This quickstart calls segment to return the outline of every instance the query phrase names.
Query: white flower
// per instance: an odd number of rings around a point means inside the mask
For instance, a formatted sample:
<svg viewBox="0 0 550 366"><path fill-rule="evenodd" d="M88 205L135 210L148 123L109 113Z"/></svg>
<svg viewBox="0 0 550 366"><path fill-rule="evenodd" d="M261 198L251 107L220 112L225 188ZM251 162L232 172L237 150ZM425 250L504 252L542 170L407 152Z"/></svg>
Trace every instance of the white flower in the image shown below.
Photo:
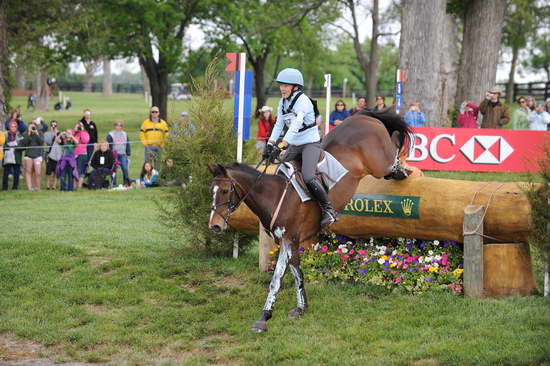
<svg viewBox="0 0 550 366"><path fill-rule="evenodd" d="M436 268L440 267L439 266L439 264L437 263L433 263L432 266Z"/></svg>
<svg viewBox="0 0 550 366"><path fill-rule="evenodd" d="M340 247L340 251L345 254L348 253L348 249L346 247L342 247L341 249Z"/></svg>
<svg viewBox="0 0 550 366"><path fill-rule="evenodd" d="M381 246L380 249L385 252L387 248L385 247L387 246Z"/></svg>
<svg viewBox="0 0 550 366"><path fill-rule="evenodd" d="M375 238L371 237L369 243L372 244L374 243L374 239Z"/></svg>
<svg viewBox="0 0 550 366"><path fill-rule="evenodd" d="M394 256L397 254L397 250L393 250L391 255Z"/></svg>
<svg viewBox="0 0 550 366"><path fill-rule="evenodd" d="M379 264L384 264L385 262L386 261L382 258L379 258L378 261Z"/></svg>
<svg viewBox="0 0 550 366"><path fill-rule="evenodd" d="M422 256L418 259L419 263L424 263L424 257Z"/></svg>
<svg viewBox="0 0 550 366"><path fill-rule="evenodd" d="M441 259L441 255L437 255L433 258L437 261L439 261Z"/></svg>
<svg viewBox="0 0 550 366"><path fill-rule="evenodd" d="M398 242L402 244L405 240L404 238L400 237L399 239L398 237Z"/></svg>
<svg viewBox="0 0 550 366"><path fill-rule="evenodd" d="M428 253L431 257L434 253L432 250L429 250Z"/></svg>
<svg viewBox="0 0 550 366"><path fill-rule="evenodd" d="M424 259L426 263L430 263L434 260L433 259L430 255L429 257L425 257L425 259Z"/></svg>
<svg viewBox="0 0 550 366"><path fill-rule="evenodd" d="M434 240L433 242L435 246L438 246L439 245L439 241L438 240Z"/></svg>
<svg viewBox="0 0 550 366"><path fill-rule="evenodd" d="M314 246L314 250L316 251L320 248L320 244L318 243L317 242Z"/></svg>

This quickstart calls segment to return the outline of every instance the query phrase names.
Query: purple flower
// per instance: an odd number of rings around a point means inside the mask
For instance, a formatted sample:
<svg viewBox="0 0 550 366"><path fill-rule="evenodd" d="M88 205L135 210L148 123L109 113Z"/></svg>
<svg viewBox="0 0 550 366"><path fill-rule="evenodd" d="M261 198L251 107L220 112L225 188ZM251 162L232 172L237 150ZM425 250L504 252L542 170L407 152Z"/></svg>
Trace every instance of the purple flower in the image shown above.
<svg viewBox="0 0 550 366"><path fill-rule="evenodd" d="M346 236L340 235L337 234L336 237L337 241L341 244L345 243L349 240L348 239Z"/></svg>
<svg viewBox="0 0 550 366"><path fill-rule="evenodd" d="M409 268L408 270L409 272L413 272L417 271L417 268Z"/></svg>
<svg viewBox="0 0 550 366"><path fill-rule="evenodd" d="M364 274L368 272L370 270L367 268L363 269L358 271L359 273Z"/></svg>
<svg viewBox="0 0 550 366"><path fill-rule="evenodd" d="M462 269L463 269L463 263L460 263L459 268Z"/></svg>
<svg viewBox="0 0 550 366"><path fill-rule="evenodd" d="M425 281L428 282L434 282L429 276L425 278Z"/></svg>
<svg viewBox="0 0 550 366"><path fill-rule="evenodd" d="M384 270L385 271L389 271L389 267L385 267Z"/></svg>
<svg viewBox="0 0 550 366"><path fill-rule="evenodd" d="M301 247L300 246L299 251L303 253L305 250L305 248Z"/></svg>
<svg viewBox="0 0 550 366"><path fill-rule="evenodd" d="M426 246L427 242L426 241L422 241L419 245L419 248L422 249Z"/></svg>

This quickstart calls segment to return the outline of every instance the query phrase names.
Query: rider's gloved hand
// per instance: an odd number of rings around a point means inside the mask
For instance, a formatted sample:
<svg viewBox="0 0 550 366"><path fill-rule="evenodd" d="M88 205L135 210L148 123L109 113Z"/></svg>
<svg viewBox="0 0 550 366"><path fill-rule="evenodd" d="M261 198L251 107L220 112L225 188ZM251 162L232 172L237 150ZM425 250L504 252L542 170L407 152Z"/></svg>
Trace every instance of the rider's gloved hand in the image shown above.
<svg viewBox="0 0 550 366"><path fill-rule="evenodd" d="M270 163L273 163L279 156L281 152L281 150L278 146L274 145L272 145L272 147L269 158L268 157Z"/></svg>
<svg viewBox="0 0 550 366"><path fill-rule="evenodd" d="M269 161L271 155L273 151L274 145L271 143L267 143L267 144L264 150L262 157L263 160L265 160Z"/></svg>

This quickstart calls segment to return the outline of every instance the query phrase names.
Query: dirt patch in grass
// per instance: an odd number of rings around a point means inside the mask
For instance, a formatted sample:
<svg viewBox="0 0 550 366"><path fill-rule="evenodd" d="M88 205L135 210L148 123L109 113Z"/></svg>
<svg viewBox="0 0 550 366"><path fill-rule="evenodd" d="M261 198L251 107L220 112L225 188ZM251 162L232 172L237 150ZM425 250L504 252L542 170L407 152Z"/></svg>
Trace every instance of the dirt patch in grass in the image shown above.
<svg viewBox="0 0 550 366"><path fill-rule="evenodd" d="M9 334L0 334L0 360L5 361L15 361L36 359L42 357L47 353L52 353L53 349L31 341L21 339Z"/></svg>
<svg viewBox="0 0 550 366"><path fill-rule="evenodd" d="M232 276L228 276L218 280L214 283L216 286L229 288L234 289L243 289L246 287L246 283L240 279Z"/></svg>
<svg viewBox="0 0 550 366"><path fill-rule="evenodd" d="M167 346L159 353L159 359L164 362L169 361L183 361L183 360L196 358L201 359L206 359L210 365L222 366L235 364L218 353L218 350L225 349L226 345L231 343L230 337L225 334L217 334L203 338L195 342L191 349L187 351L182 351L185 349L190 349L188 345L175 343Z"/></svg>

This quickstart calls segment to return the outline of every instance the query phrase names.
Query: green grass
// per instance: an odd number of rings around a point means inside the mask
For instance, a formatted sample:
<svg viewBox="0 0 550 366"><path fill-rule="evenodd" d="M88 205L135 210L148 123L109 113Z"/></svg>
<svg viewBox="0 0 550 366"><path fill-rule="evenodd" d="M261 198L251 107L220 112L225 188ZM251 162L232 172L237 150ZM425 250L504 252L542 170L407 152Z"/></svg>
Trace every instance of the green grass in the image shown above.
<svg viewBox="0 0 550 366"><path fill-rule="evenodd" d="M153 190L53 192L0 192L0 333L14 339L27 339L46 346L41 356L63 361L110 362L115 365L200 365L223 364L264 365L496 365L550 364L550 302L539 296L482 300L437 293L420 296L389 294L370 287L327 283L307 284L311 307L302 319L293 321L285 315L296 304L291 276L286 278L267 334L257 335L249 331L264 303L270 274L258 272L257 251L253 250L238 259L201 257L183 247L193 245L161 224L154 200L168 192L162 188ZM75 105L89 101L101 131L106 131L113 119L122 118L136 130L147 112L145 105L140 110L138 97L132 96L104 100L96 95L71 95ZM427 175L477 180L524 180L523 176L508 174L454 174L431 172ZM68 123L81 114L52 113L44 116ZM0 361L12 353L0 345Z"/></svg>

